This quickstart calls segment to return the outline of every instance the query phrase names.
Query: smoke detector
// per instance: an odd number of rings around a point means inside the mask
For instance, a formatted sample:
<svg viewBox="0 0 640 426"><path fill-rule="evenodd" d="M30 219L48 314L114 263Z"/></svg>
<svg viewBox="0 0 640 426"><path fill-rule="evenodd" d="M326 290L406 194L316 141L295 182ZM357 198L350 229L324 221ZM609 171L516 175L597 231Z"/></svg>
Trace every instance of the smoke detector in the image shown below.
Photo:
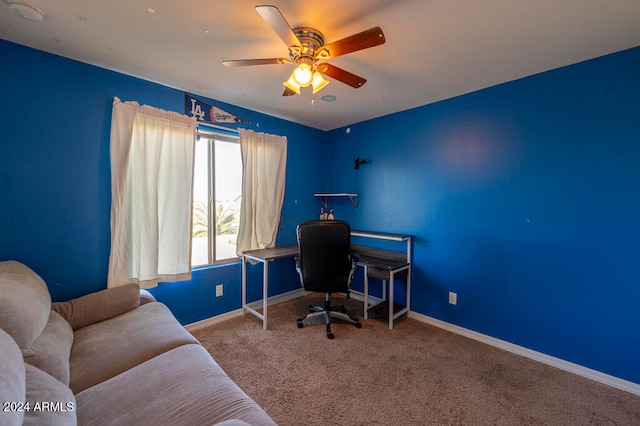
<svg viewBox="0 0 640 426"><path fill-rule="evenodd" d="M17 2L10 2L8 5L11 11L15 14L23 18L33 22L43 22L44 17L44 13L38 9L25 3Z"/></svg>

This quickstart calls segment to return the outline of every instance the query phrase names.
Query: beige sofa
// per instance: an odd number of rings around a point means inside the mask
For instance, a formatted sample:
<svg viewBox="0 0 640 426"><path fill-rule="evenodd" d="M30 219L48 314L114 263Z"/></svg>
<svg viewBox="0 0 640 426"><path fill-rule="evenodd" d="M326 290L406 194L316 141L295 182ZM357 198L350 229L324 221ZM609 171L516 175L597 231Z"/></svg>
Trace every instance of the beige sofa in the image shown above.
<svg viewBox="0 0 640 426"><path fill-rule="evenodd" d="M165 305L157 302L148 294L141 298L137 286L132 285L106 290L61 303L52 303L46 284L35 272L18 261L0 262L0 404L0 425L36 424L41 425L212 425L218 423L229 425L275 425L272 419L226 375L196 339L181 326Z"/></svg>

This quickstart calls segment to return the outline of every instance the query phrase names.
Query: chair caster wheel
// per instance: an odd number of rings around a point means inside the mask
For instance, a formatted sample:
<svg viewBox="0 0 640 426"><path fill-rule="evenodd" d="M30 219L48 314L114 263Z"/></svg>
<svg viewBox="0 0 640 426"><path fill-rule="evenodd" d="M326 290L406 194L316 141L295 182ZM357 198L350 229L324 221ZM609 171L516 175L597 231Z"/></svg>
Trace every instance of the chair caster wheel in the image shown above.
<svg viewBox="0 0 640 426"><path fill-rule="evenodd" d="M327 333L327 335L328 339L332 339L334 338L334 334L332 333Z"/></svg>
<svg viewBox="0 0 640 426"><path fill-rule="evenodd" d="M297 327L299 328L303 328L303 323L301 322L297 322Z"/></svg>
<svg viewBox="0 0 640 426"><path fill-rule="evenodd" d="M358 322L359 323L355 323L355 327L359 329L362 328L362 324Z"/></svg>

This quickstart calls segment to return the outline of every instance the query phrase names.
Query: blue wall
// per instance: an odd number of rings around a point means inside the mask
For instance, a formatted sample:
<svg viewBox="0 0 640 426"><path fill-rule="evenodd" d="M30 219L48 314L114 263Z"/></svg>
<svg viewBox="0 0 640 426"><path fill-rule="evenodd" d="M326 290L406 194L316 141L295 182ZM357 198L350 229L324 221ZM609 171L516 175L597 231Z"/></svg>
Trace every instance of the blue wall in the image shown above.
<svg viewBox="0 0 640 426"><path fill-rule="evenodd" d="M327 176L326 191L352 191L360 194L360 207L356 210L340 204L338 213L356 228L409 233L415 235L412 310L640 384L640 317L637 310L640 299L640 114L640 47L433 104L362 123L328 133L327 141L333 154L332 168ZM354 157L370 158L372 162L354 170ZM458 306L448 305L448 291L458 292Z"/></svg>
<svg viewBox="0 0 640 426"><path fill-rule="evenodd" d="M13 44L0 40L0 62L2 66L0 82L0 116L3 124L0 147L0 260L15 259L27 264L46 280L54 300L64 300L105 288L110 246L110 190L109 139L113 96L173 111L184 112L184 92ZM295 224L315 215L319 203L310 195L323 184L321 163L309 164L309 158L324 158L323 132L220 102L214 102L218 106L252 123L246 127L258 131L288 136L288 155L286 189L279 239L280 244L295 243ZM191 282L176 284L164 283L152 291L158 299L166 303L182 323L196 322L240 307L240 268L237 264L195 271ZM300 287L292 268L280 265L282 279L272 281L272 295ZM216 284L225 284L225 295L219 299L214 296Z"/></svg>
<svg viewBox="0 0 640 426"><path fill-rule="evenodd" d="M252 129L289 137L286 190L279 244L295 243L294 225L317 214L320 204L310 194L319 191L359 192L361 206L356 210L347 199L331 202L338 218L349 220L354 228L410 233L415 236L412 307L415 311L640 384L640 323L636 306L640 297L640 273L636 265L640 254L640 187L640 83L636 75L640 65L640 47L419 108L376 119L326 133L219 102L219 106L251 122ZM24 261L45 278L56 301L105 288L110 240L109 225L110 196L109 137L112 97L182 112L184 92L12 44L1 40L0 114L4 126L0 143L0 258ZM185 324L239 308L240 268L237 264L195 271L192 282L162 284L152 292ZM280 260L273 269L271 295L299 288L291 264ZM354 171L354 157L370 158L371 162ZM214 298L214 286L225 283L225 297ZM448 291L458 292L458 306L447 304ZM259 268L250 271L259 280Z"/></svg>

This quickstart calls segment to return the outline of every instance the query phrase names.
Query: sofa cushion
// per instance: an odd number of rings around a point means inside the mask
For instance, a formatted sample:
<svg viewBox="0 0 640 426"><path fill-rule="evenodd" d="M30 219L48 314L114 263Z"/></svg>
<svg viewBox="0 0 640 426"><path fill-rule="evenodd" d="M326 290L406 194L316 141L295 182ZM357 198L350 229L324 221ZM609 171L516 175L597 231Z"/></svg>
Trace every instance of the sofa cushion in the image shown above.
<svg viewBox="0 0 640 426"><path fill-rule="evenodd" d="M38 275L24 264L14 261L0 262L0 311L0 328L6 331L15 341L21 349L27 349L42 332L48 320L51 307L51 299L46 284Z"/></svg>
<svg viewBox="0 0 640 426"><path fill-rule="evenodd" d="M69 388L53 377L33 366L26 364L26 401L29 405L29 411L25 412L24 425L52 425L61 426L68 425L73 426L77 424L76 409L76 402L74 396Z"/></svg>
<svg viewBox="0 0 640 426"><path fill-rule="evenodd" d="M0 328L0 377L2 381L0 388L0 403L4 404L9 403L19 403L24 402L26 391L25 368L20 349L12 337ZM4 410L5 406L2 406L0 413L0 425L21 425L23 421L24 411L19 410L20 406L10 406L8 411Z"/></svg>
<svg viewBox="0 0 640 426"><path fill-rule="evenodd" d="M85 295L71 300L67 302L57 302L52 305L52 309L62 315L69 323L74 330L95 323L114 317L134 309L140 305L140 298L138 284L128 284L120 287L111 288Z"/></svg>
<svg viewBox="0 0 640 426"><path fill-rule="evenodd" d="M229 419L241 420L255 426L264 425L275 425L272 419L228 377L199 343L182 346L162 354L115 377L83 391L76 395L78 423L84 425L166 424L177 425L211 425Z"/></svg>
<svg viewBox="0 0 640 426"><path fill-rule="evenodd" d="M151 302L116 317L78 329L74 333L74 343L72 347L70 361L70 386L73 392L77 393L87 388L110 378L167 351L184 344L197 343L196 339L182 327L165 305L157 302Z"/></svg>
<svg viewBox="0 0 640 426"><path fill-rule="evenodd" d="M70 367L69 360L73 339L73 332L68 322L55 312L51 311L48 322L42 333L33 343L29 348L23 351L23 356L25 362L42 370L57 379L64 384L68 386L70 377Z"/></svg>

